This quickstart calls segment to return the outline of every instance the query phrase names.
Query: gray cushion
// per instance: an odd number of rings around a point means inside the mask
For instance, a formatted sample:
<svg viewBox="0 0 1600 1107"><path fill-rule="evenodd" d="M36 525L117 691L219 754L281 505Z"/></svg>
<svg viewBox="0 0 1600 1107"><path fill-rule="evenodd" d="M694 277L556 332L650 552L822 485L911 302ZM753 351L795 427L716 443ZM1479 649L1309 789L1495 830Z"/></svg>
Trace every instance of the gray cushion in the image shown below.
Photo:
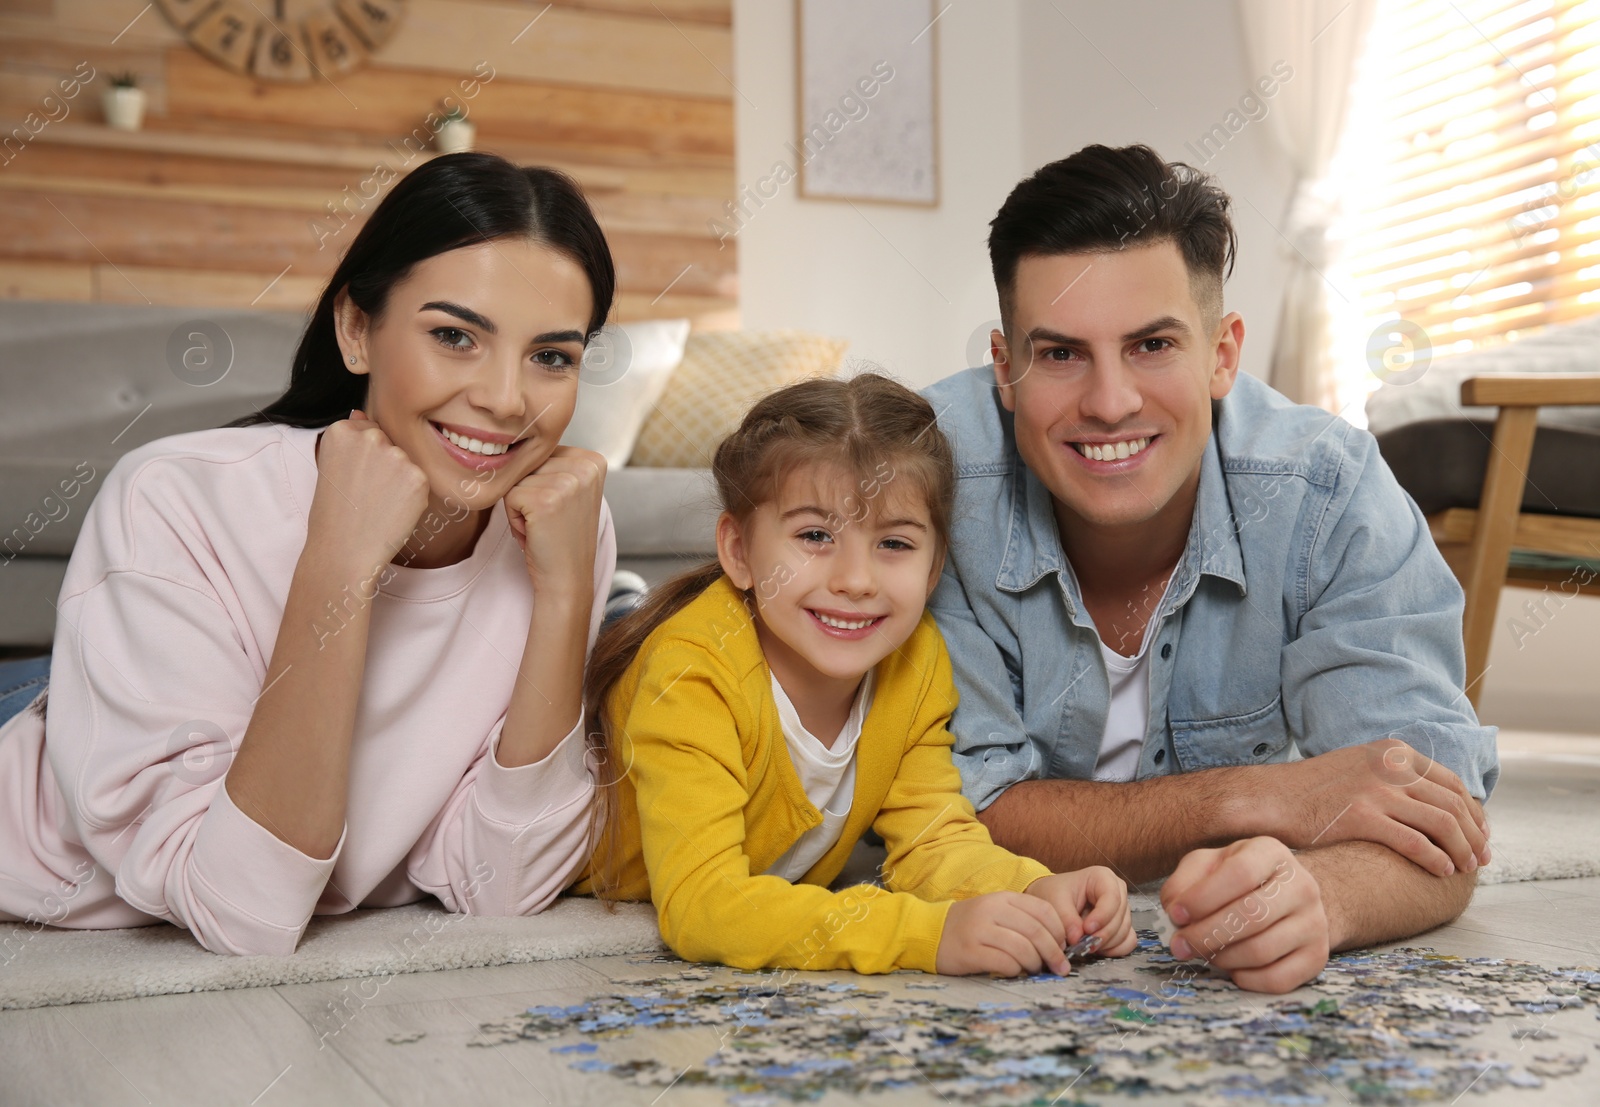
<svg viewBox="0 0 1600 1107"><path fill-rule="evenodd" d="M97 304L0 302L0 464L0 546L17 553L21 526L26 556L68 556L76 539L84 510L110 466L125 452L159 437L222 425L276 399L287 385L292 355L305 322L296 314ZM62 481L78 478L84 490L63 502ZM24 524L30 518L51 520L34 534ZM189 338L203 329L211 339ZM231 361L220 355L231 345Z"/></svg>
<svg viewBox="0 0 1600 1107"><path fill-rule="evenodd" d="M1401 484L1426 515L1454 507L1477 508L1491 447L1493 422L1459 419L1432 419L1403 425L1376 435L1380 451ZM1521 510L1534 513L1563 514L1600 518L1600 432L1541 426L1536 433Z"/></svg>
<svg viewBox="0 0 1600 1107"><path fill-rule="evenodd" d="M718 510L710 469L624 468L608 470L604 492L613 514L620 556L650 557L685 554L711 554L715 552L715 522Z"/></svg>

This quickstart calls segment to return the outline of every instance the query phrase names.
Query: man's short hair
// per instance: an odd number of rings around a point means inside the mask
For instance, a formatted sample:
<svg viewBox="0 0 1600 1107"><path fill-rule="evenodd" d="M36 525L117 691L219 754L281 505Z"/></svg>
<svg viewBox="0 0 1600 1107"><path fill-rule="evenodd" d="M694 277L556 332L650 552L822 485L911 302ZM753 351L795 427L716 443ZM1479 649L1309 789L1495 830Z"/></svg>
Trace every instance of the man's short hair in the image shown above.
<svg viewBox="0 0 1600 1107"><path fill-rule="evenodd" d="M1222 285L1233 267L1237 240L1229 215L1230 199L1209 175L1182 162L1166 163L1151 147L1141 144L1114 149L1097 143L1045 166L1014 188L991 223L989 251L1005 329L1009 336L1017 268L1023 257L1075 253L1100 253L1172 240L1184 258L1192 294L1206 324L1213 327L1222 316Z"/></svg>

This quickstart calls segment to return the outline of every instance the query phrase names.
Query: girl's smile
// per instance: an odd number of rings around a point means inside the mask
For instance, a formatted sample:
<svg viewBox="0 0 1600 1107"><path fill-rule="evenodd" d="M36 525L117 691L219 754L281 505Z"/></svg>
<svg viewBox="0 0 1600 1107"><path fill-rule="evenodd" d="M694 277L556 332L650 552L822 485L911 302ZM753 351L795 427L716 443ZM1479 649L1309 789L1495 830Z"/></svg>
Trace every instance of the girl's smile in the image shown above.
<svg viewBox="0 0 1600 1107"><path fill-rule="evenodd" d="M853 617L848 614L830 613L813 609L807 609L809 614L816 620L823 631L833 637L855 640L872 633L888 615L877 615Z"/></svg>

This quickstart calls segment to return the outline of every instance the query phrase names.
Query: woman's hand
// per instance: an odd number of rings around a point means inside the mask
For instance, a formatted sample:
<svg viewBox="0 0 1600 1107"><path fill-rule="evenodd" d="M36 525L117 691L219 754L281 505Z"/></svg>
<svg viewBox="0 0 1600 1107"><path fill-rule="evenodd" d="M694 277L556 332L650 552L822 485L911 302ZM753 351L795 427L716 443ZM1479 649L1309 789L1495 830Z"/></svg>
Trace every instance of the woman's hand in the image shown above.
<svg viewBox="0 0 1600 1107"><path fill-rule="evenodd" d="M1099 935L1101 940L1094 953L1100 956L1126 956L1137 947L1137 939L1132 926L1126 883L1110 869L1103 866L1093 866L1084 869L1043 877L1029 885L1024 894L1042 899L1057 911L1064 927L1066 945L1071 946L1087 935Z"/></svg>
<svg viewBox="0 0 1600 1107"><path fill-rule="evenodd" d="M427 475L359 408L347 419L330 424L322 434L315 458L319 472L308 524L308 535L322 548L357 557L362 568L387 564L406 543L428 503Z"/></svg>
<svg viewBox="0 0 1600 1107"><path fill-rule="evenodd" d="M954 902L947 916L936 955L936 972L949 975L984 973L1006 976L1040 972L1044 968L1063 976L1071 970L1065 954L1066 936L1061 917L1050 904L1039 898L1013 892L997 892Z"/></svg>
<svg viewBox="0 0 1600 1107"><path fill-rule="evenodd" d="M593 590L593 578L606 464L604 457L594 451L559 445L541 466L517 483L504 498L509 525L522 549L536 593L548 587L553 592L588 596Z"/></svg>

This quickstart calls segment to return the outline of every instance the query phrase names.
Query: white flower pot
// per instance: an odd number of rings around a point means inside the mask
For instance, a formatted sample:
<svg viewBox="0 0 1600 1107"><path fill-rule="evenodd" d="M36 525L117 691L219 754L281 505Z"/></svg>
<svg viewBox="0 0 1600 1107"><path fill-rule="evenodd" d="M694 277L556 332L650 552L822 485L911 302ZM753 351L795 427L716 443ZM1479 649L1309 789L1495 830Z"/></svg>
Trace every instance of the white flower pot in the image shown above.
<svg viewBox="0 0 1600 1107"><path fill-rule="evenodd" d="M103 94L103 108L108 125L113 128L128 131L138 131L141 127L148 96L144 90L136 87L113 87L106 88Z"/></svg>
<svg viewBox="0 0 1600 1107"><path fill-rule="evenodd" d="M438 151L445 154L470 151L474 146L476 126L471 122L464 119L444 120L435 137L435 146Z"/></svg>

